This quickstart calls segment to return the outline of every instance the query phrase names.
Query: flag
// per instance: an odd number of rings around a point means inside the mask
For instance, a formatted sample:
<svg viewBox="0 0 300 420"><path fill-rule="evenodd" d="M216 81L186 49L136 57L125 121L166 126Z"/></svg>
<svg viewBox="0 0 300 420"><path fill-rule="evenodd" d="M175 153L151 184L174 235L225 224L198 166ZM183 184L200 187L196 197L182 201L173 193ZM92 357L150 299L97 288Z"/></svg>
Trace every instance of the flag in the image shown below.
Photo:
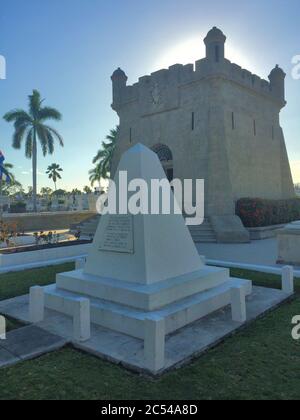
<svg viewBox="0 0 300 420"><path fill-rule="evenodd" d="M1 150L0 153L0 165L2 166L5 159L4 155L3 154Z"/></svg>
<svg viewBox="0 0 300 420"><path fill-rule="evenodd" d="M0 150L0 181L7 181L5 182L10 183L11 181L11 179L8 172L4 166L4 164L5 158L2 152Z"/></svg>

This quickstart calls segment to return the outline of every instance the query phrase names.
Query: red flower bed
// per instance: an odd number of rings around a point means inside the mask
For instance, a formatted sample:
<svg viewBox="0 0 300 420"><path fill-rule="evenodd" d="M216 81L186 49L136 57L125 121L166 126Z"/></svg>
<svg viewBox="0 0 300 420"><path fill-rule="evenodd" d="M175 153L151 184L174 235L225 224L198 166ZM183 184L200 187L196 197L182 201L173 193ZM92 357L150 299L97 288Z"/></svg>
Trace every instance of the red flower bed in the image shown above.
<svg viewBox="0 0 300 420"><path fill-rule="evenodd" d="M263 199L241 198L236 205L236 213L241 219L245 227L260 227L290 223L291 221L300 220L300 199L297 198L284 200L269 200Z"/></svg>

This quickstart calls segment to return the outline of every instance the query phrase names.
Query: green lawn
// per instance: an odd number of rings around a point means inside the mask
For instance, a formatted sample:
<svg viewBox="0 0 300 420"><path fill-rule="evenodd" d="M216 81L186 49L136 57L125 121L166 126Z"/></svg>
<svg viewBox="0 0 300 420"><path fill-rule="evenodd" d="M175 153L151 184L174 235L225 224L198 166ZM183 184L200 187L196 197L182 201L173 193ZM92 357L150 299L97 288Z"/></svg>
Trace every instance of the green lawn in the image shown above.
<svg viewBox="0 0 300 420"><path fill-rule="evenodd" d="M33 269L25 271L18 272L5 274L0 274L0 300L5 300L14 297L23 295L28 293L31 286L39 285L42 286L50 284L55 282L55 278L57 273L65 272L74 270L74 263L68 263L60 265L43 268Z"/></svg>
<svg viewBox="0 0 300 420"><path fill-rule="evenodd" d="M300 314L300 294L296 299L282 306L262 319L258 320L246 329L237 334L189 365L167 374L156 380L145 378L129 372L122 368L69 348L43 356L38 359L26 362L1 370L0 399L159 399L300 399L300 343L291 339L291 320L294 315ZM70 270L72 266L63 266L5 275L6 288L0 281L0 296L12 296L12 294L23 294L33 284L44 284L54 281L56 272ZM232 270L232 275L252 279L256 284L276 287L280 286L280 278L276 276L241 270ZM297 292L300 293L300 281L297 279ZM22 292L18 293L20 283Z"/></svg>

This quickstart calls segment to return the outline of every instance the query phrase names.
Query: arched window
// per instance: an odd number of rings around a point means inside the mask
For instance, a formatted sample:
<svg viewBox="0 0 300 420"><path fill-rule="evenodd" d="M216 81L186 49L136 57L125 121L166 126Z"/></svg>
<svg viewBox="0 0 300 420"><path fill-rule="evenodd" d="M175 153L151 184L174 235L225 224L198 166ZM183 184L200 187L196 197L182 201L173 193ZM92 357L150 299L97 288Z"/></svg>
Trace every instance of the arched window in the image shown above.
<svg viewBox="0 0 300 420"><path fill-rule="evenodd" d="M152 151L156 153L158 156L160 161L163 162L173 161L173 156L171 151L168 146L162 144L158 144L152 147Z"/></svg>
<svg viewBox="0 0 300 420"><path fill-rule="evenodd" d="M152 147L152 151L156 153L160 161L161 162L167 177L170 182L172 181L174 177L173 164L173 156L171 151L168 146L162 144L158 144Z"/></svg>

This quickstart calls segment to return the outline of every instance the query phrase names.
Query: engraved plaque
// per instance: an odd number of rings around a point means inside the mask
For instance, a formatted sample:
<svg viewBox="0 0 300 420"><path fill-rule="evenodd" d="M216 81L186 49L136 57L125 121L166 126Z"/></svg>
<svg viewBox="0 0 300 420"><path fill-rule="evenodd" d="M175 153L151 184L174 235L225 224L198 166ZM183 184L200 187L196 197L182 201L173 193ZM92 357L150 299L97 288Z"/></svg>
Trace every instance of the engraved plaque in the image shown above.
<svg viewBox="0 0 300 420"><path fill-rule="evenodd" d="M132 215L108 215L107 218L106 224L103 235L100 242L99 249L101 251L106 251L124 253L134 253L134 246L133 223L133 219Z"/></svg>

